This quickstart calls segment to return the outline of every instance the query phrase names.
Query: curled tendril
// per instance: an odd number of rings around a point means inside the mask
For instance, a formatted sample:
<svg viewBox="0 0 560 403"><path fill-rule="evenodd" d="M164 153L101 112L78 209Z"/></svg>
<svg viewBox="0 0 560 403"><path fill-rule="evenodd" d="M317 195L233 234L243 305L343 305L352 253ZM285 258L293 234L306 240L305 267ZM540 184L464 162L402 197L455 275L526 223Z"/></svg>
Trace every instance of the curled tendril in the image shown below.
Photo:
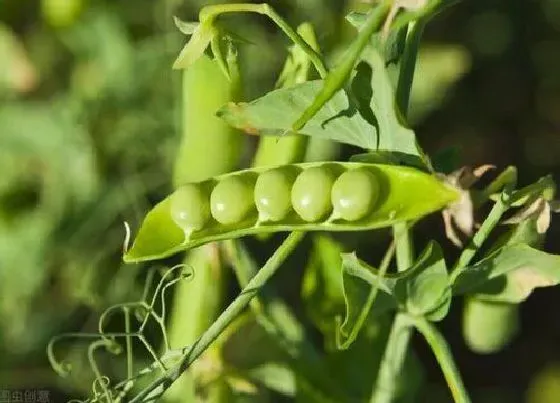
<svg viewBox="0 0 560 403"><path fill-rule="evenodd" d="M109 339L106 345L105 344L106 350L115 355L118 355L122 353L123 349L122 345L116 341L114 337L110 339Z"/></svg>
<svg viewBox="0 0 560 403"><path fill-rule="evenodd" d="M93 333L67 333L65 334L57 335L50 340L47 346L47 356L50 364L53 369L59 376L64 377L68 376L72 370L72 365L69 363L62 360L58 360L54 351L55 344L59 342L64 339L81 338L98 338L100 335Z"/></svg>
<svg viewBox="0 0 560 403"><path fill-rule="evenodd" d="M93 381L92 388L92 393L96 396L102 395L110 384L110 378L106 376L102 376L97 378ZM103 389L101 392L97 389L99 388Z"/></svg>
<svg viewBox="0 0 560 403"><path fill-rule="evenodd" d="M116 304L106 309L100 316L98 323L98 333L69 333L56 336L51 339L47 347L47 355L52 367L59 376L66 377L71 372L72 366L68 363L57 359L55 352L55 345L63 339L96 339L89 344L87 351L88 360L95 377L92 387L93 396L87 400L74 399L73 402L87 403L102 402L118 403L125 400L127 393L133 388L135 380L159 369L165 371L167 364L183 356L187 348L171 350L167 340L165 321L167 313L165 299L167 290L181 280L192 279L194 275L193 267L182 264L168 269L163 273L154 290L150 293L150 286L153 282L154 270L150 271L145 284L141 301ZM126 346L127 362L132 363L130 337L135 337L141 342L152 357L154 361L151 365L141 370L132 377L132 367L130 363L127 379L112 386L109 378L101 373L95 358L96 349L103 348L110 353L116 355L123 352L123 344L117 342L117 338L126 338ZM143 333L145 326L151 317L160 327L165 347L165 351L160 358ZM109 319L115 315L118 310L124 313L126 324L124 332L108 332L106 329ZM129 319L130 313L134 313L140 324L139 328L131 332ZM158 301L161 303L160 312L154 307ZM128 226L125 222L125 226L128 232Z"/></svg>
<svg viewBox="0 0 560 403"><path fill-rule="evenodd" d="M125 235L125 237L123 243L123 255L124 253L125 255L129 248L131 236L131 232L130 225L129 226L128 222L124 221Z"/></svg>
<svg viewBox="0 0 560 403"><path fill-rule="evenodd" d="M145 302L141 301L140 302L136 302L116 304L106 309L101 315L98 322L98 331L100 337L108 338L104 336L109 333L104 331L106 321L112 316L114 311L119 310L123 310L129 308L136 308L140 307L146 310L149 310L149 308ZM125 333L124 335L137 336L138 332L133 332L129 334Z"/></svg>
<svg viewBox="0 0 560 403"><path fill-rule="evenodd" d="M113 402L112 395L108 387L110 384L110 380L107 376L102 375L100 370L95 359L95 351L100 348L104 346L107 350L110 342L104 339L98 340L91 343L88 348L88 360L91 367L96 377L92 385L92 389L94 396L98 396L102 394L107 398L107 402ZM98 387L102 389L102 393L98 393L97 389Z"/></svg>
<svg viewBox="0 0 560 403"><path fill-rule="evenodd" d="M175 278L167 282L162 288L160 296L161 300L161 317L164 318L166 317L166 311L165 294L168 288L174 286L177 282L185 280L192 280L194 277L194 271L192 267L185 264L181 264L176 266L169 270L168 274L169 273L176 270L181 269L179 275Z"/></svg>

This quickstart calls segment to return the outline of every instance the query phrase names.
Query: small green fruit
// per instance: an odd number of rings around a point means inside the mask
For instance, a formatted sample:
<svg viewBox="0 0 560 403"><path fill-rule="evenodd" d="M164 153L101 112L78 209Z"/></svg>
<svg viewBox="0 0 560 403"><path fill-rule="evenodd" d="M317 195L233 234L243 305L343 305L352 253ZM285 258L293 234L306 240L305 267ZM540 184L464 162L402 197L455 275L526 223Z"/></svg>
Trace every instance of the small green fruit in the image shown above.
<svg viewBox="0 0 560 403"><path fill-rule="evenodd" d="M299 174L294 183L291 194L291 199L293 208L302 219L308 222L316 222L323 219L332 211L331 197L331 191L335 178L333 173L328 167L320 166L306 169Z"/></svg>
<svg viewBox="0 0 560 403"><path fill-rule="evenodd" d="M224 179L218 183L212 191L210 201L211 213L215 220L223 224L235 224L245 219L254 208L253 183L246 178L241 176L232 176Z"/></svg>
<svg viewBox="0 0 560 403"><path fill-rule="evenodd" d="M202 229L208 221L210 217L210 206L207 194L203 190L198 184L188 184L181 187L174 192L171 197L171 216L177 225L186 231L196 231Z"/></svg>
<svg viewBox="0 0 560 403"><path fill-rule="evenodd" d="M336 216L348 221L356 221L365 217L373 208L378 198L379 192L379 185L377 180L373 174L366 169L353 169L342 174L334 183L331 196Z"/></svg>

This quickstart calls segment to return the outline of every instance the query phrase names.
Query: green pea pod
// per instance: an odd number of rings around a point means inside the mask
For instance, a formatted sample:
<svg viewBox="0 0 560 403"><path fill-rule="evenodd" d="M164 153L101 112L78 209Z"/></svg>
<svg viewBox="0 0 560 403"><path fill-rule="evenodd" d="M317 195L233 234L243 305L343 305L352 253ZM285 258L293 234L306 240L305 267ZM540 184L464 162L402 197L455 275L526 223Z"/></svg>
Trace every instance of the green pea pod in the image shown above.
<svg viewBox="0 0 560 403"><path fill-rule="evenodd" d="M179 251L189 249L212 241L235 238L252 234L282 231L359 231L386 227L399 222L415 219L441 209L458 198L458 192L431 175L410 167L348 162L320 162L287 165L271 168L255 168L219 176L197 183L198 192L183 192L181 188L154 207L146 217L132 247L124 255L125 262L139 262L167 257ZM267 177L268 183L255 185ZM277 171L279 175L270 175L271 170ZM290 203L285 202L289 191ZM185 194L196 195L189 199Z"/></svg>
<svg viewBox="0 0 560 403"><path fill-rule="evenodd" d="M225 103L239 99L240 85L234 64L230 63L229 78L224 74L218 62L203 55L182 72L182 137L177 152L172 183L177 187L184 183L204 180L233 170L239 165L245 138L214 115L216 110ZM167 319L168 340L172 347L177 348L193 344L204 330L213 323L221 311L227 280L224 268L219 257L218 245L209 244L192 250L185 256L184 263L195 270L196 274L192 280L179 282L174 288L173 306ZM207 385L194 370L184 374L166 393L166 402L196 401L204 394L206 403L230 402L229 389L223 378ZM202 229L210 217L210 205L198 186L189 184L178 189L175 198L198 202L189 204L194 210L184 209L180 218ZM221 365L221 347L215 343L207 350L203 361L218 369ZM208 152L211 148L213 158L208 158ZM198 222L191 221L198 218Z"/></svg>
<svg viewBox="0 0 560 403"><path fill-rule="evenodd" d="M495 353L503 349L512 339L517 333L519 326L519 313L518 305L506 303L485 301L474 297L470 297L465 302L463 317L463 334L466 342L470 349L475 352L481 354L488 354Z"/></svg>
<svg viewBox="0 0 560 403"><path fill-rule="evenodd" d="M188 181L199 181L215 175L230 171L239 161L246 139L239 131L230 127L222 120L215 116L215 112L225 103L236 100L240 90L238 80L229 80L223 73L218 64L207 56L203 55L185 72L183 80L183 126L188 132L183 138L178 150L174 170L174 182L176 186Z"/></svg>

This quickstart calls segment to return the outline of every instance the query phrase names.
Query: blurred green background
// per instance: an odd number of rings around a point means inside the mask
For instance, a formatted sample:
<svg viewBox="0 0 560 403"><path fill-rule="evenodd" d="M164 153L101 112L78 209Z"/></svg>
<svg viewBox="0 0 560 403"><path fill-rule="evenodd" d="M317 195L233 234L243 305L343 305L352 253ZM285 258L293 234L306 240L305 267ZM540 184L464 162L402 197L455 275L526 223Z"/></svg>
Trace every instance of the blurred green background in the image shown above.
<svg viewBox="0 0 560 403"><path fill-rule="evenodd" d="M186 38L173 26L172 15L193 21L203 1L193 0L0 0L0 389L50 389L56 402L87 394L92 381L68 382L56 375L48 364L44 348L51 337L65 331L94 330L100 312L110 305L138 297L148 266L124 266L120 259L124 235L123 221L136 228L146 211L171 190L173 162L180 137L180 73L170 68ZM423 44L412 100L411 121L423 146L431 154L458 145L461 164L517 165L523 185L549 172L560 179L560 3L556 0L467 0L437 16L428 26ZM519 402L544 403L560 401L560 319L554 308L560 306L560 292L555 288L537 291L521 309L521 331L512 344L498 354L483 356L470 352L461 335L461 307L457 305L442 326L451 343L466 384L476 402ZM254 43L242 47L242 71L245 99L251 99L270 90L285 58L287 40L265 19L244 16L232 18L233 27ZM295 26L304 21L313 22L323 52L335 56L351 37L354 30L344 21L345 12L365 4L332 0L276 0L270 3ZM424 365L426 384L418 401L444 401L448 399L444 381L430 351L419 341L413 344ZM443 238L441 219L434 217L417 230L417 239L436 238L446 245L449 254L456 253ZM546 249L560 254L560 224L554 218ZM68 343L68 350L77 362L85 346ZM254 150L255 138L247 139L246 164ZM282 276L278 279L287 283L279 288L289 288L290 277ZM355 151L344 148L341 157Z"/></svg>

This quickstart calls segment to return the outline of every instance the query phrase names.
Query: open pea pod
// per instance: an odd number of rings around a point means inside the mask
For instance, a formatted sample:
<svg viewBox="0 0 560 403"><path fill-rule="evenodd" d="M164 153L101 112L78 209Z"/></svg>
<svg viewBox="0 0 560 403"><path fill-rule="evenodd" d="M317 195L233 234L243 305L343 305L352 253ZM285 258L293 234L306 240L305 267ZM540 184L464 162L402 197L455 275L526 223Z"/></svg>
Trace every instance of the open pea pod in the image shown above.
<svg viewBox="0 0 560 403"><path fill-rule="evenodd" d="M201 182L185 184L157 205L148 213L132 246L124 255L125 262L135 262L158 259L213 241L240 237L251 234L284 231L358 231L387 227L397 222L415 219L443 208L458 197L458 192L431 175L410 167L352 162L319 162L277 166L272 168L257 168L235 172L215 177Z"/></svg>

